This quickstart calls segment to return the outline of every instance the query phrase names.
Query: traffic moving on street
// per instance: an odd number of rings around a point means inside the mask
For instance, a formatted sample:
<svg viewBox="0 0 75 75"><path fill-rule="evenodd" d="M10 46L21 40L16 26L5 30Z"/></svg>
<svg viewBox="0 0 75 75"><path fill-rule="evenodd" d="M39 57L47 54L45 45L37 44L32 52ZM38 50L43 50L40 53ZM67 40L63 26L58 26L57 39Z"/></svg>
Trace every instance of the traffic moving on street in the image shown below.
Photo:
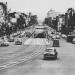
<svg viewBox="0 0 75 75"><path fill-rule="evenodd" d="M37 15L32 15L32 14L30 11L29 14L26 14L22 12L12 12L8 11L7 6L7 1L6 3L0 2L0 75L75 75L75 24L75 13L73 8L69 8L65 14L59 14L55 16L52 17L51 13L49 16L49 12L54 12L52 10L47 13L47 17L42 21L39 21Z"/></svg>

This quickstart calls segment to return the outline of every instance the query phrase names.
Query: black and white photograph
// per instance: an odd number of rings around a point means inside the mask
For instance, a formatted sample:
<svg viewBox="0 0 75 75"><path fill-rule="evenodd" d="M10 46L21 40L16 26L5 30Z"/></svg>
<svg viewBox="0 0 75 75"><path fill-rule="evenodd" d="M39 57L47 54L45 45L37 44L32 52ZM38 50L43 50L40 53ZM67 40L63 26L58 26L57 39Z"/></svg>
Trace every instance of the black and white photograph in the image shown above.
<svg viewBox="0 0 75 75"><path fill-rule="evenodd" d="M0 75L75 75L75 0L0 0Z"/></svg>

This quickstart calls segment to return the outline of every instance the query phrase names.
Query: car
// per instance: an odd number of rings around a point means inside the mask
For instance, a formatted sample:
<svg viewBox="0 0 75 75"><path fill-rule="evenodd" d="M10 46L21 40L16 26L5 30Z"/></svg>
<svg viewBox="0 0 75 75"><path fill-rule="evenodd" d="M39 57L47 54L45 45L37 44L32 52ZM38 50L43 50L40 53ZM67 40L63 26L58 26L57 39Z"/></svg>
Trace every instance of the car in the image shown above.
<svg viewBox="0 0 75 75"><path fill-rule="evenodd" d="M53 47L59 47L59 40L58 39L54 39L53 42Z"/></svg>
<svg viewBox="0 0 75 75"><path fill-rule="evenodd" d="M15 45L22 45L22 41L21 38L19 38L15 41Z"/></svg>
<svg viewBox="0 0 75 75"><path fill-rule="evenodd" d="M67 35L67 37L66 41L72 43L73 41L74 36L72 35Z"/></svg>
<svg viewBox="0 0 75 75"><path fill-rule="evenodd" d="M62 38L66 38L68 37L64 34L62 34Z"/></svg>
<svg viewBox="0 0 75 75"><path fill-rule="evenodd" d="M9 46L9 42L5 41L6 42L2 42L0 45L1 47L5 47Z"/></svg>
<svg viewBox="0 0 75 75"><path fill-rule="evenodd" d="M56 36L54 34L52 37L52 40L56 39Z"/></svg>
<svg viewBox="0 0 75 75"><path fill-rule="evenodd" d="M60 39L60 36L58 35L55 36L57 37L55 38Z"/></svg>
<svg viewBox="0 0 75 75"><path fill-rule="evenodd" d="M14 42L14 39L13 38L9 38L8 41L9 42Z"/></svg>
<svg viewBox="0 0 75 75"><path fill-rule="evenodd" d="M46 48L46 49L44 53L44 59L57 59L57 57L58 53L54 47L50 47Z"/></svg>
<svg viewBox="0 0 75 75"><path fill-rule="evenodd" d="M72 43L73 44L75 44L75 38L73 38Z"/></svg>

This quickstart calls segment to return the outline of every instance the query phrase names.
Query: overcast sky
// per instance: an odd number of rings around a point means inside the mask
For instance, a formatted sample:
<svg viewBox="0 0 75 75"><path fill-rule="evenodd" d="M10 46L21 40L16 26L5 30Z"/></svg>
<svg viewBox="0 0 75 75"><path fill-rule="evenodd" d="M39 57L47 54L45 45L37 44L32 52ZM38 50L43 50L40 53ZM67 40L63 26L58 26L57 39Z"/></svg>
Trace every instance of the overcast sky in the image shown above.
<svg viewBox="0 0 75 75"><path fill-rule="evenodd" d="M14 10L18 11L22 11L27 12L25 13L32 12L33 14L37 14L39 18L42 18L46 16L47 11L48 11L52 8L56 10L58 12L66 12L66 10L70 7L71 7L75 8L75 0L0 0L4 2L7 1L8 5L8 8L11 8L12 11L16 11Z"/></svg>

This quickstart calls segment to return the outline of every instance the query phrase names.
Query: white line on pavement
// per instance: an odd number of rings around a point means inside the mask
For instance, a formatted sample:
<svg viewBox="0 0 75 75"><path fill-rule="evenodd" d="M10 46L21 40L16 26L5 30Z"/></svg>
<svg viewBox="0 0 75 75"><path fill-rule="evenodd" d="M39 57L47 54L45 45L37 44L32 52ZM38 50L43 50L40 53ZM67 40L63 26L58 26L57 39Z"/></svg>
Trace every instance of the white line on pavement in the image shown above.
<svg viewBox="0 0 75 75"><path fill-rule="evenodd" d="M32 42L33 38L30 38L26 41L25 41L24 45L30 45Z"/></svg>

